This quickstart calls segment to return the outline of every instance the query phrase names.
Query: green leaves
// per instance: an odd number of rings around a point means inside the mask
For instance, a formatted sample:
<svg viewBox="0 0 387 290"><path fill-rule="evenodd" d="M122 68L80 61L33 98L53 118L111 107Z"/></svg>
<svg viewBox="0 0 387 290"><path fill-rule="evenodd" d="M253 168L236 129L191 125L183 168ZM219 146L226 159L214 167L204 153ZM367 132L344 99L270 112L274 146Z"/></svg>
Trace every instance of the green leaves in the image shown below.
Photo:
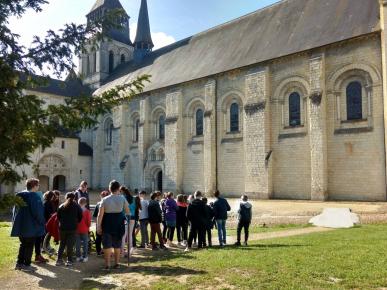
<svg viewBox="0 0 387 290"><path fill-rule="evenodd" d="M108 12L101 18L84 25L67 24L57 32L49 30L44 38L35 36L31 45L28 49L19 44L18 40L19 36L11 31L8 26L8 19L13 16L22 17L27 10L41 11L44 4L49 2L45 0L2 0L0 4L0 167L0 183L16 183L23 177L23 165L32 163L31 156L37 149L44 149L51 145L55 137L64 129L73 132L95 125L99 116L110 112L112 108L132 98L143 91L144 84L149 81L150 76L141 76L129 83L107 91L98 96L84 95L67 98L64 103L59 105L45 104L39 97L33 93L34 88L47 85L51 78L42 71L47 69L57 76L62 76L66 73L74 74L73 56L81 53L87 46L92 49L96 49L100 41L105 39L105 32L113 28L120 28L121 24L115 19L121 19L125 12L119 9ZM37 78L36 73L43 75Z"/></svg>

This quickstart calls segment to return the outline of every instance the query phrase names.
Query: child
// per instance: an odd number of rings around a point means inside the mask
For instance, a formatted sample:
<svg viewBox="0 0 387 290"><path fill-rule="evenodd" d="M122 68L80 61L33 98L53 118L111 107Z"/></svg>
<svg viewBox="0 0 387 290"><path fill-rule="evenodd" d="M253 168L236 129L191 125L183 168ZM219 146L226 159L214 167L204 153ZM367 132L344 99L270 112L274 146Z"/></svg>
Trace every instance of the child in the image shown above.
<svg viewBox="0 0 387 290"><path fill-rule="evenodd" d="M252 218L252 206L248 201L248 196L246 195L242 195L241 200L240 206L238 212L239 216L238 217L237 238L237 242L235 243L236 247L241 245L241 234L242 228L244 228L245 238L245 240L244 245L247 246L248 239L249 233L249 228Z"/></svg>
<svg viewBox="0 0 387 290"><path fill-rule="evenodd" d="M208 201L206 197L203 197L202 200L205 205L206 209L206 224L205 229L208 240L208 246L211 247L212 247L212 236L211 232L213 228L214 222L214 212L212 207L206 203L208 203ZM206 239L204 239L204 246L206 246Z"/></svg>
<svg viewBox="0 0 387 290"><path fill-rule="evenodd" d="M87 262L88 260L88 236L89 230L91 223L91 216L90 211L86 208L87 204L87 200L85 197L81 197L78 201L78 203L82 210L82 219L79 223L77 228L76 243L76 261L79 262ZM83 252L81 256L81 253L81 246L82 244Z"/></svg>
<svg viewBox="0 0 387 290"><path fill-rule="evenodd" d="M57 215L59 221L60 239L60 243L56 265L59 266L63 265L62 257L66 247L67 253L67 259L66 266L72 266L73 262L72 258L73 256L73 250L75 242L78 223L82 220L83 215L82 210L79 206L75 201L75 195L72 191L66 194L66 201L60 206L58 210Z"/></svg>
<svg viewBox="0 0 387 290"><path fill-rule="evenodd" d="M157 234L159 241L161 250L162 249L167 249L164 245L164 240L163 240L161 231L160 224L162 221L162 212L160 206L159 200L161 196L161 192L155 192L151 195L151 199L148 206L148 218L151 230L151 238L150 238L152 246L152 250L158 250L155 240Z"/></svg>
<svg viewBox="0 0 387 290"><path fill-rule="evenodd" d="M178 241L180 245L185 247L187 246L188 232L188 227L187 210L188 204L186 201L186 196L185 196L181 194L177 196L177 204L178 208L177 212L176 221L177 235Z"/></svg>
<svg viewBox="0 0 387 290"><path fill-rule="evenodd" d="M141 233L141 244L140 248L144 248L149 244L148 225L149 221L148 220L148 208L149 202L145 199L146 193L145 191L141 191L140 194L141 205L141 209L139 213L139 218Z"/></svg>
<svg viewBox="0 0 387 290"><path fill-rule="evenodd" d="M98 234L96 229L96 238L95 242L97 255L100 256L102 255L102 235ZM107 191L102 191L100 194L101 199L102 200L97 203L93 213L93 217L96 219L98 216L100 206L103 198L109 195L109 192ZM97 224L96 222L96 226L97 228Z"/></svg>
<svg viewBox="0 0 387 290"><path fill-rule="evenodd" d="M167 199L165 202L165 219L167 227L167 242L168 246L172 246L175 228L176 226L176 220L177 204L175 200L174 199L174 195L172 192L168 192L167 195Z"/></svg>

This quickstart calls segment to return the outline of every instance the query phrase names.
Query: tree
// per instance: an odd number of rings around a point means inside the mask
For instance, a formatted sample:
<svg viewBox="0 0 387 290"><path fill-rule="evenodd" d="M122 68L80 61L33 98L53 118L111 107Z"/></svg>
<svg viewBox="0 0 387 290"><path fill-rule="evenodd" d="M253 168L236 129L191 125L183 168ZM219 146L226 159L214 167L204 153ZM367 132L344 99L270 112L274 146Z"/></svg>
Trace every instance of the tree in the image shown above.
<svg viewBox="0 0 387 290"><path fill-rule="evenodd" d="M95 125L99 115L108 113L111 109L125 101L129 100L143 90L145 82L149 81L150 75L141 76L129 83L107 91L98 96L87 95L67 98L64 105L50 105L46 108L42 107L44 103L37 95L23 95L23 91L39 86L50 80L49 75L43 71L49 70L58 77L74 70L73 55L79 55L87 44L95 49L101 40L105 40L105 32L113 28L119 28L121 24L116 21L124 11L118 10L111 11L96 21L84 25L66 24L63 29L56 32L49 30L44 39L35 36L31 48L27 48L18 43L19 36L11 31L8 26L10 16L22 17L25 12L32 9L37 12L42 11L42 6L50 1L44 0L1 0L0 5L0 166L0 183L14 183L20 181L22 177L16 170L20 165L32 163L30 156L37 148L46 148L50 146L58 132L58 122L51 122L53 115L65 129L75 131ZM36 77L37 73L43 77Z"/></svg>

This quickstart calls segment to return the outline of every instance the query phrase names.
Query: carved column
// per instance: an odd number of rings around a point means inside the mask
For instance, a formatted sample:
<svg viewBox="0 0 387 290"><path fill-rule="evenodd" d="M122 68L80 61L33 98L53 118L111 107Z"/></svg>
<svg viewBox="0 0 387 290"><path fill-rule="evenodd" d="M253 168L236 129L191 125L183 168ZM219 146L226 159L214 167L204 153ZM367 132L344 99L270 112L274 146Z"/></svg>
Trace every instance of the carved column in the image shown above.
<svg viewBox="0 0 387 290"><path fill-rule="evenodd" d="M271 152L270 127L270 119L269 72L266 68L265 70L255 73L246 76L245 83L245 88L247 101L244 108L244 140L245 162L246 166L245 171L245 192L261 199L269 199L272 194L272 178L270 162Z"/></svg>
<svg viewBox="0 0 387 290"><path fill-rule="evenodd" d="M204 179L205 193L212 193L216 188L216 120L217 116L216 112L217 112L215 105L216 101L216 80L210 80L205 86L205 102L204 125Z"/></svg>
<svg viewBox="0 0 387 290"><path fill-rule="evenodd" d="M309 134L310 142L311 166L311 200L325 200L327 197L327 186L328 182L327 165L327 147L326 124L326 103L325 80L325 62L324 55L320 55L311 59L310 60L310 82L311 94L308 101Z"/></svg>
<svg viewBox="0 0 387 290"><path fill-rule="evenodd" d="M183 174L183 169L182 162L183 160L182 151L182 94L180 91L168 94L167 93L166 102L166 109L165 132L165 173L163 182L165 191L172 191L176 193L180 192L182 188Z"/></svg>

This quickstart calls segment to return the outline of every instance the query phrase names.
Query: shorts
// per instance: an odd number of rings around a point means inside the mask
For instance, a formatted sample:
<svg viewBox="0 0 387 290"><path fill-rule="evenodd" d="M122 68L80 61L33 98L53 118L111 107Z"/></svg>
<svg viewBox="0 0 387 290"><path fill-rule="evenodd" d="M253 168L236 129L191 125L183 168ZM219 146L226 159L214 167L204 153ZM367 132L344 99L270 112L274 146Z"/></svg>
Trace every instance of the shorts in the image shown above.
<svg viewBox="0 0 387 290"><path fill-rule="evenodd" d="M122 238L115 236L112 235L108 233L103 233L102 238L103 249L108 249L112 248L116 249L121 248L122 242Z"/></svg>
<svg viewBox="0 0 387 290"><path fill-rule="evenodd" d="M167 219L166 223L167 227L176 227L176 221L170 220L172 221L168 221Z"/></svg>

